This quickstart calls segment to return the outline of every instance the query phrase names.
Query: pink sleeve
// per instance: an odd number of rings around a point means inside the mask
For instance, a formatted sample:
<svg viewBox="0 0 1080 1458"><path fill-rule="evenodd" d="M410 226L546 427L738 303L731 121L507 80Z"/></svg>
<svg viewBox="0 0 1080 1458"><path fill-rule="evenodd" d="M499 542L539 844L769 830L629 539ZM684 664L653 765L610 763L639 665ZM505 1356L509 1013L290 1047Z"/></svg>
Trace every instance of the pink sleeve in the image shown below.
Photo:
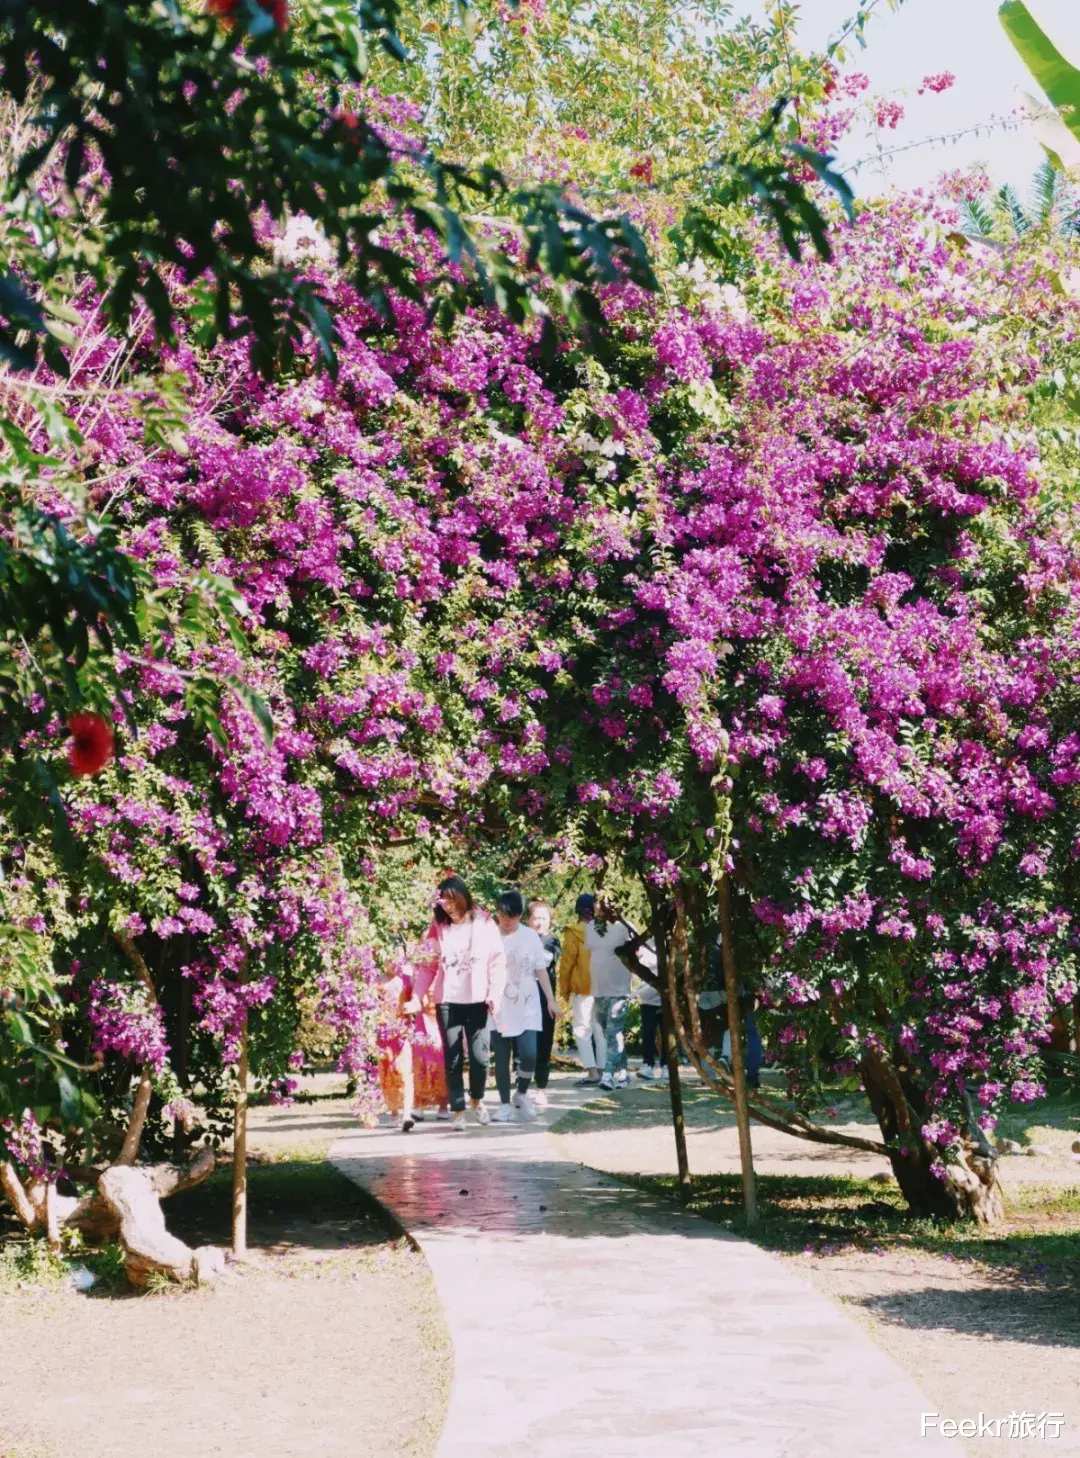
<svg viewBox="0 0 1080 1458"><path fill-rule="evenodd" d="M415 971L413 982L413 995L422 1001L428 992L437 975L440 955L437 925L433 922L429 927L423 939L417 948L412 960Z"/></svg>

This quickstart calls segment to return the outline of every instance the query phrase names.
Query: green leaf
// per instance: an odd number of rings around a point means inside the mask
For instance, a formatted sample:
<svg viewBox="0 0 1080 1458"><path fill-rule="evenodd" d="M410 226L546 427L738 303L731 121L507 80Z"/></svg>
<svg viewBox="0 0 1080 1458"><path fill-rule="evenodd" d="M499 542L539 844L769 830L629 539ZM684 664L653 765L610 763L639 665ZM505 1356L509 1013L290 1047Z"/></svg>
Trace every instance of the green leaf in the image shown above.
<svg viewBox="0 0 1080 1458"><path fill-rule="evenodd" d="M1062 114L1062 119L1075 137L1080 141L1080 71L1063 57L1036 21L1022 0L1004 0L999 9L999 18L1008 36L1030 72L1053 104Z"/></svg>
<svg viewBox="0 0 1080 1458"><path fill-rule="evenodd" d="M83 1110L83 1103L81 1093L74 1081L65 1073L57 1071L57 1082L62 1116L69 1122L75 1123L80 1120Z"/></svg>
<svg viewBox="0 0 1080 1458"><path fill-rule="evenodd" d="M845 177L832 168L834 157L797 143L791 143L788 148L815 172L818 178L836 193L850 221L854 221L854 209L855 195Z"/></svg>

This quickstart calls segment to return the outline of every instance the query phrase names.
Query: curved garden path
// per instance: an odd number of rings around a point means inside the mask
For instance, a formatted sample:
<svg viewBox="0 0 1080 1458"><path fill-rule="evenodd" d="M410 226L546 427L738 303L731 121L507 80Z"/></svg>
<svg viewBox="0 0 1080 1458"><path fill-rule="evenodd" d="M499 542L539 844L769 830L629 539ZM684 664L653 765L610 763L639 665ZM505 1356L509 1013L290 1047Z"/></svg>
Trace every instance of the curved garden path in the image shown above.
<svg viewBox="0 0 1080 1458"><path fill-rule="evenodd" d="M330 1157L342 1171L376 1196L419 1243L431 1267L454 1347L455 1371L448 1416L435 1458L593 1458L606 1452L632 1458L867 1458L927 1458L958 1450L958 1444L921 1435L920 1413L932 1409L915 1384L841 1311L773 1257L744 1241L559 1156L544 1127L580 1100L571 1082L558 1082L545 1121L452 1133L446 1124L422 1124L407 1136L387 1130L351 1132L334 1145Z"/></svg>

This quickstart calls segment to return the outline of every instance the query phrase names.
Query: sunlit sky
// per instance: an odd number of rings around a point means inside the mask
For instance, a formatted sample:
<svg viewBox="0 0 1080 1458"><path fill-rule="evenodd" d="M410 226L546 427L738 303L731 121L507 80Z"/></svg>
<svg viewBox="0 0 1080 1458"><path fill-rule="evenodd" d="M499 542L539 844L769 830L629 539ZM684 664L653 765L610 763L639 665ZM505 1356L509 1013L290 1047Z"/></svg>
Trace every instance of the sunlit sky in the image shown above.
<svg viewBox="0 0 1080 1458"><path fill-rule="evenodd" d="M878 137L886 149L905 147L932 136L963 131L996 117L1013 117L1017 87L1043 98L997 20L997 0L905 0L897 14L890 13L884 5L867 27L865 51L852 45L845 71L864 71L872 80L871 94L891 94L905 105L907 115L895 131L857 130L841 150L844 165L876 154ZM932 182L943 171L983 163L996 183L1012 182L1023 194L1044 153L1024 125L1014 130L995 129L981 136L969 134L949 143L916 147L862 167L851 179L859 195L871 195L893 187L913 187ZM1029 9L1069 60L1080 66L1080 0L1028 0ZM857 11L857 0L802 0L800 28L805 49L821 49ZM919 97L916 93L923 75L952 70L958 80L950 91ZM735 12L760 18L766 8L765 0L735 0Z"/></svg>

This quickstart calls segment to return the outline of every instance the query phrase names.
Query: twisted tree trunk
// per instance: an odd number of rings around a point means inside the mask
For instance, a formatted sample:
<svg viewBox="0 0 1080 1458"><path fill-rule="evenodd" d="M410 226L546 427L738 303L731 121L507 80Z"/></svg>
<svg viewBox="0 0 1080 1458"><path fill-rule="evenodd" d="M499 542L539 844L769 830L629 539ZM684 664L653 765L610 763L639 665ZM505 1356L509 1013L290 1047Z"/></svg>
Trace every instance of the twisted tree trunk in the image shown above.
<svg viewBox="0 0 1080 1458"><path fill-rule="evenodd" d="M165 1164L144 1167L116 1163L98 1174L94 1191L78 1197L60 1195L53 1183L25 1186L10 1162L0 1163L0 1186L24 1226L31 1233L41 1231L58 1247L63 1226L79 1229L87 1239L97 1242L119 1237L126 1253L126 1267L133 1284L145 1285L153 1269L181 1282L194 1275L207 1280L223 1266L224 1257L211 1246L193 1251L167 1233L159 1201L201 1183L215 1168L215 1154L205 1147L189 1165Z"/></svg>
<svg viewBox="0 0 1080 1458"><path fill-rule="evenodd" d="M214 1169L215 1157L211 1150L205 1149L191 1165L186 1167L168 1164L149 1167L113 1166L103 1174L99 1183L100 1195L118 1222L120 1240L125 1252L125 1268L132 1285L144 1287L155 1271L179 1283L194 1278L202 1281L210 1280L224 1268L224 1254L213 1247L190 1248L167 1231L160 1200L199 1183Z"/></svg>
<svg viewBox="0 0 1080 1458"><path fill-rule="evenodd" d="M799 1109L771 1090L745 1090L745 1106L749 1118L776 1130L811 1142L873 1153L889 1159L909 1207L915 1215L953 1219L970 1218L985 1226L996 1226L1004 1220L1004 1203L998 1179L995 1153L972 1119L959 1162L942 1164L942 1173L933 1172L940 1159L937 1151L922 1139L921 1130L925 1115L916 1085L904 1080L886 1057L876 1056L861 1067L864 1087L884 1138L875 1139L817 1125ZM703 1082L738 1108L734 1077L710 1052L697 1010L696 989L686 964L680 986L672 966L668 982L671 1015L678 1039ZM651 894L654 928L671 922L673 913Z"/></svg>
<svg viewBox="0 0 1080 1458"><path fill-rule="evenodd" d="M998 1177L996 1156L985 1139L966 1138L960 1162L943 1164L938 1151L922 1137L921 1128L925 1113L919 1091L883 1056L876 1054L866 1056L859 1068L863 1086L888 1147L887 1152L898 1184L912 1212L920 1216L953 1220L969 1218L986 1227L1000 1225L1004 1219L1004 1201Z"/></svg>

